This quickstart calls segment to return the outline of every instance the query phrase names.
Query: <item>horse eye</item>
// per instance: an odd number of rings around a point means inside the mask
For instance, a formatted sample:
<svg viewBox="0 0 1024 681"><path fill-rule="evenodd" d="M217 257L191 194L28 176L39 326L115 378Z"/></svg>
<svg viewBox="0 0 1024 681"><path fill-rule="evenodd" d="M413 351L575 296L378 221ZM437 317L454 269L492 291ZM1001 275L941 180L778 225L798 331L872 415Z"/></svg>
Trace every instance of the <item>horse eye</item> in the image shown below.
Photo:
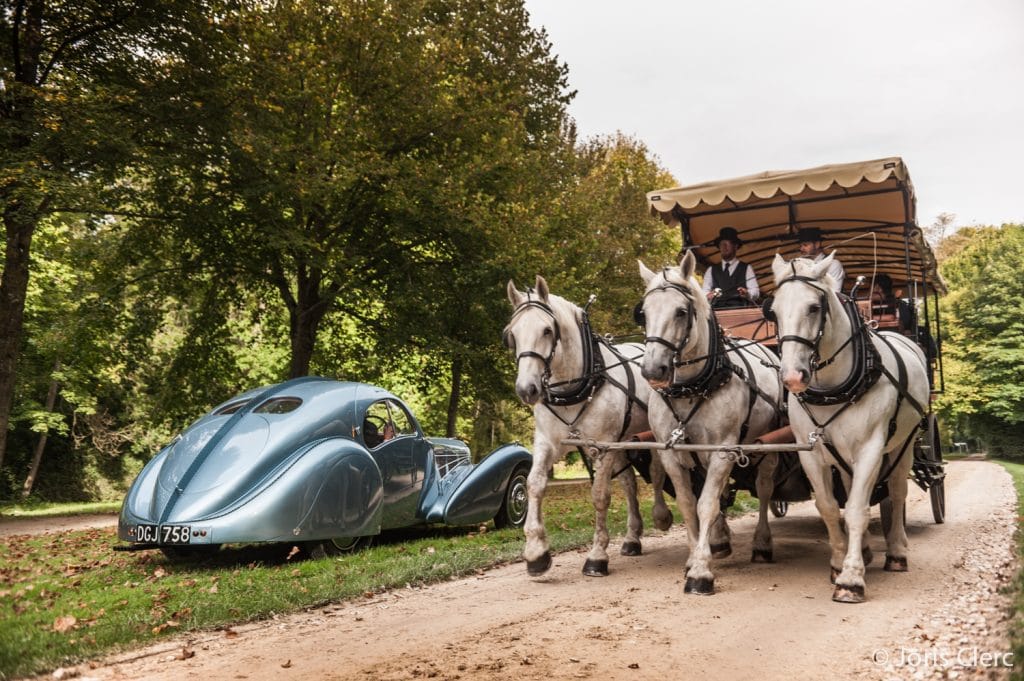
<svg viewBox="0 0 1024 681"><path fill-rule="evenodd" d="M819 304L812 304L809 308L809 312L812 314L816 314L820 312L822 308Z"/></svg>
<svg viewBox="0 0 1024 681"><path fill-rule="evenodd" d="M683 318L687 316L688 312L687 308L681 307L677 308L675 316L679 318Z"/></svg>
<svg viewBox="0 0 1024 681"><path fill-rule="evenodd" d="M552 330L550 327L546 327L543 332L544 337L545 336L551 336L552 334Z"/></svg>

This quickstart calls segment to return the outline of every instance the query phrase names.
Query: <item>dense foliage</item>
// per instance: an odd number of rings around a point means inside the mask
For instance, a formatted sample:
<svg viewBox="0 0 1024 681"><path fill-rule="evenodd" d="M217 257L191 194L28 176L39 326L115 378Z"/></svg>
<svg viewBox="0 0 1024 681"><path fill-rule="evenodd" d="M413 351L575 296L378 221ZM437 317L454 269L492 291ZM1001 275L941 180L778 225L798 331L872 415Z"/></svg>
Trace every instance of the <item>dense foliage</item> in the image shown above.
<svg viewBox="0 0 1024 681"><path fill-rule="evenodd" d="M971 439L991 454L1017 459L1024 458L1024 297L1020 296L1024 288L1024 225L1004 225L999 227L966 227L940 244L941 271L951 291L942 301L944 362L946 391L939 401L939 409L955 439Z"/></svg>
<svg viewBox="0 0 1024 681"><path fill-rule="evenodd" d="M676 237L645 213L644 191L673 183L641 144L622 135L579 142L568 115L567 67L555 60L544 32L532 29L520 0L424 0L400 7L380 0L291 0L287 2L180 2L151 14L148 3L26 0L3 5L3 40L19 33L39 38L31 54L48 76L24 70L24 40L4 43L1 81L7 149L0 186L5 228L25 245L4 267L4 283L24 274L23 320L0 331L12 354L9 436L0 468L0 500L29 491L48 499L108 498L171 435L209 407L245 389L305 373L377 382L410 399L428 432L464 437L479 451L529 433L529 413L511 396L510 361L500 346L500 330L509 316L504 283L544 274L558 291L581 304L591 292L600 295L593 311L602 331L630 332L629 308L638 294L635 257L666 263L675 251Z"/></svg>

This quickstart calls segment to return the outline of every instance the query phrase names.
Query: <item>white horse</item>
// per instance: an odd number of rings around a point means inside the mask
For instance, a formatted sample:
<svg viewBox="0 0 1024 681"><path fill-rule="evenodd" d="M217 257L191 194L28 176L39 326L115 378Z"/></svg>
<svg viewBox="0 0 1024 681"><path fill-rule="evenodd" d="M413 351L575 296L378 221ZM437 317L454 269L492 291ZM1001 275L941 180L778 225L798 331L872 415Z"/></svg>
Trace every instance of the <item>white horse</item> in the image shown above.
<svg viewBox="0 0 1024 681"><path fill-rule="evenodd" d="M528 478L528 510L524 528L526 539L524 554L529 575L539 575L549 570L552 561L543 519L542 503L551 467L571 449L561 441L580 438L598 441L627 441L632 435L649 430L647 408L652 391L640 377L637 359L644 349L636 343L612 346L591 331L585 310L550 292L545 278L537 276L534 290L519 291L510 279L506 290L514 311L504 334L505 344L515 353L518 370L515 392L525 404L533 406L535 426L532 468ZM595 509L595 530L593 544L582 570L588 576L607 576L609 538L606 521L611 478L618 473L626 493L628 512L627 534L620 551L624 555L640 555L643 526L637 499L637 483L624 451L618 450L594 457L592 498ZM654 491L654 522L659 529L667 529L673 520L662 495L664 472L658 464L650 466Z"/></svg>
<svg viewBox="0 0 1024 681"><path fill-rule="evenodd" d="M685 593L714 594L714 581L710 560L731 554L728 531L719 503L738 456L727 447L752 441L781 424L782 388L774 367L775 355L756 342L725 338L698 283L692 278L696 259L688 250L677 267L666 267L657 275L640 262L640 273L646 287L640 309L647 339L642 374L662 396L653 400L649 409L652 428L660 441L723 446L722 451L698 453L672 449L661 450L662 463L675 488L677 504L684 517L691 547L684 589ZM758 466L755 485L761 508L753 545L752 562L772 562L773 550L768 514L778 454L769 454L750 462ZM697 502L691 487L690 473L698 465L707 474Z"/></svg>
<svg viewBox="0 0 1024 681"><path fill-rule="evenodd" d="M870 500L874 487L887 481L893 512L886 534L886 571L907 571L907 538L903 521L913 442L930 396L925 354L909 339L896 333L875 333L868 328L851 303L841 303L826 272L836 253L817 263L804 259L787 262L777 254L772 266L777 287L773 302L766 306L767 316L776 320L781 356L780 376L789 392L789 417L798 442L815 444L814 450L800 452L801 463L813 487L816 505L828 529L835 602L863 602L865 592L864 571L872 556L866 542ZM840 470L847 495L843 526L832 482L832 466Z"/></svg>

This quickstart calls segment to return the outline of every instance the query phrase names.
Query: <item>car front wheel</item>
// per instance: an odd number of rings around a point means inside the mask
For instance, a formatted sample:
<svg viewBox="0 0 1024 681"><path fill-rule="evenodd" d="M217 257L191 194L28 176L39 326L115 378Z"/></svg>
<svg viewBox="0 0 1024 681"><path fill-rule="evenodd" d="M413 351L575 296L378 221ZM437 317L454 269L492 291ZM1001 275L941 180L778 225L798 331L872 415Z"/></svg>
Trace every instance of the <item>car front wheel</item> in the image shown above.
<svg viewBox="0 0 1024 681"><path fill-rule="evenodd" d="M309 556L314 559L347 555L367 548L372 544L373 536L362 536L360 537L351 537L328 539L309 543L308 549Z"/></svg>
<svg viewBox="0 0 1024 681"><path fill-rule="evenodd" d="M496 528L500 529L508 527L522 527L525 523L528 505L527 486L528 468L520 467L514 471L506 488L503 502L494 520Z"/></svg>

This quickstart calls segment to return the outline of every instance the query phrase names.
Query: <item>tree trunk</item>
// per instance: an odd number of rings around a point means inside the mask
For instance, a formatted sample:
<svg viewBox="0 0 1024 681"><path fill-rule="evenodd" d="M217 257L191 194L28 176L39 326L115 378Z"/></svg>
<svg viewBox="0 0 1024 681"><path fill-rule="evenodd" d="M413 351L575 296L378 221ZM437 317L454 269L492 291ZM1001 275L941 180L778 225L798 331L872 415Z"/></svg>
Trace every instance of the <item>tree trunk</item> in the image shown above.
<svg viewBox="0 0 1024 681"><path fill-rule="evenodd" d="M36 196L19 183L15 182L5 186L0 195L6 239L4 268L0 283L0 470L4 463L8 430L15 386L15 374L23 330L24 312L29 275L31 241L42 210L32 210L24 202L25 196ZM14 56L18 66L13 78L19 86L13 89L13 95L6 95L1 122L15 131L9 151L21 151L32 145L32 137L25 129L25 122L33 121L41 58L44 2L37 0L25 4L23 24L17 27L20 37L20 49Z"/></svg>
<svg viewBox="0 0 1024 681"><path fill-rule="evenodd" d="M460 400L461 386L462 358L457 356L453 359L451 373L452 383L448 408L446 432L446 437L453 438L456 433L456 422L458 406Z"/></svg>
<svg viewBox="0 0 1024 681"><path fill-rule="evenodd" d="M6 449L6 442L15 385L15 371L22 337L26 296L29 277L29 256L31 241L36 224L32 216L26 215L16 203L6 205L3 217L6 235L6 247L3 273L0 279L0 470L3 466Z"/></svg>
<svg viewBox="0 0 1024 681"><path fill-rule="evenodd" d="M31 494L38 472L42 457L48 437L47 432L41 434L33 455L29 473L24 484L22 494L22 498L28 498ZM52 376L46 402L45 409L48 414L54 411L59 385L55 377ZM61 366L59 358L55 363L53 369L54 374L60 370Z"/></svg>

